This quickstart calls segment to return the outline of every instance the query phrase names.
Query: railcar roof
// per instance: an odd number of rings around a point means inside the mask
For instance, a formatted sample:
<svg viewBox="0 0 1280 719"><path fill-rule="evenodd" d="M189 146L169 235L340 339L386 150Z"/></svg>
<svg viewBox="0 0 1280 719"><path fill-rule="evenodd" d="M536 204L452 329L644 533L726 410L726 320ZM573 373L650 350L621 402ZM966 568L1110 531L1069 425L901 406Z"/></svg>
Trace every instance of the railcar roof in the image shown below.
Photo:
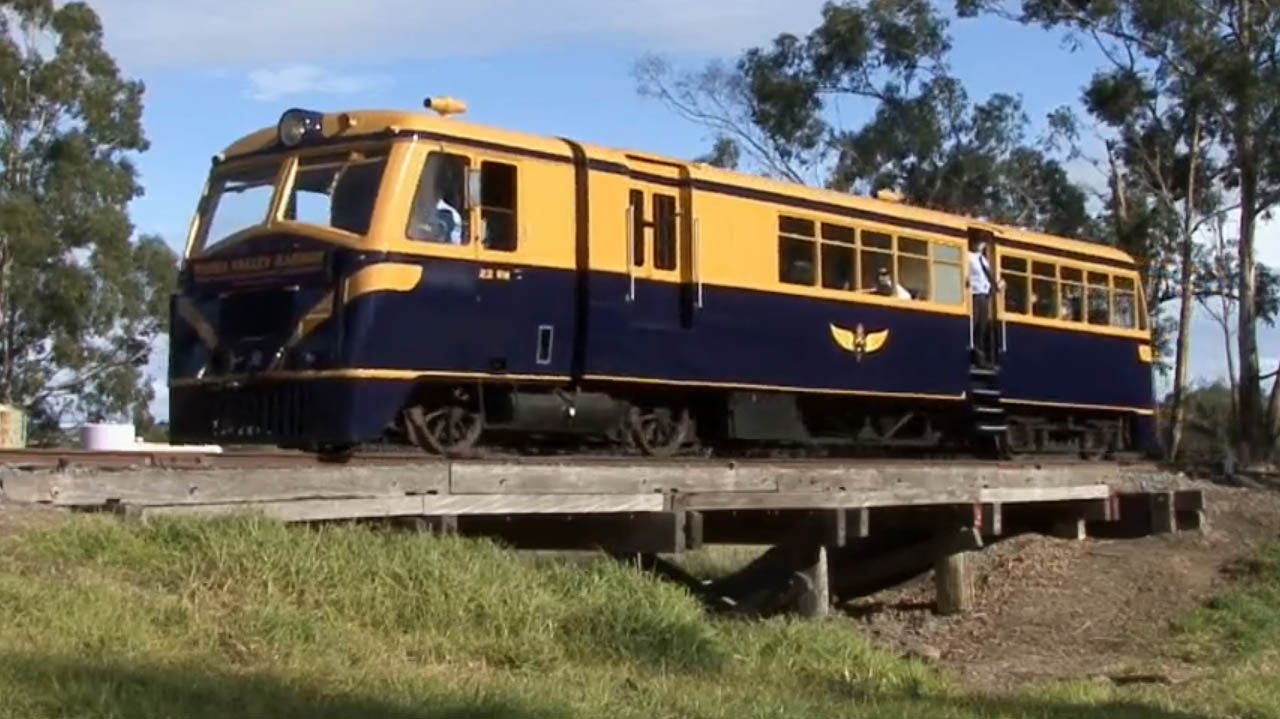
<svg viewBox="0 0 1280 719"><path fill-rule="evenodd" d="M1028 244L1074 252L1133 264L1133 257L1122 250L1103 244L1072 239L888 200L811 187L650 153L581 143L589 158L629 165L634 158L686 165L695 179L844 206L855 209L892 215L962 230L971 225L980 225L1001 236ZM354 140L363 136L390 131L426 132L515 147L569 159L569 150L563 139L508 130L426 112L372 109L325 113L323 123L325 137L349 136ZM228 160L270 149L276 143L276 129L274 125L247 134L226 147L221 155ZM340 119L344 115L356 122L345 131Z"/></svg>

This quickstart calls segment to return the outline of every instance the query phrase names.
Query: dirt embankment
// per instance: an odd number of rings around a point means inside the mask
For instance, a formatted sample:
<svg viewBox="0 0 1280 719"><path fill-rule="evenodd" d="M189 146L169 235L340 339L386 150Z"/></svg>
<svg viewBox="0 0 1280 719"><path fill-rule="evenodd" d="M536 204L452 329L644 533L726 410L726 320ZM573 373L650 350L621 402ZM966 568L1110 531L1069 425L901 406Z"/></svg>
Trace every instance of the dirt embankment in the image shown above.
<svg viewBox="0 0 1280 719"><path fill-rule="evenodd" d="M1206 531L1122 541L1094 540L1072 541L1033 536L1014 538L984 550L976 562L977 607L972 615L954 619L936 617L932 611L932 576L923 577L911 584L854 602L848 608L864 622L868 635L885 646L931 659L967 681L983 688L1004 689L1029 681L1109 676L1119 679L1137 672L1175 682L1199 671L1183 665L1171 654L1167 640L1171 624L1231 581L1226 571L1233 561L1252 553L1264 542L1280 539L1280 492L1205 486L1208 517Z"/></svg>

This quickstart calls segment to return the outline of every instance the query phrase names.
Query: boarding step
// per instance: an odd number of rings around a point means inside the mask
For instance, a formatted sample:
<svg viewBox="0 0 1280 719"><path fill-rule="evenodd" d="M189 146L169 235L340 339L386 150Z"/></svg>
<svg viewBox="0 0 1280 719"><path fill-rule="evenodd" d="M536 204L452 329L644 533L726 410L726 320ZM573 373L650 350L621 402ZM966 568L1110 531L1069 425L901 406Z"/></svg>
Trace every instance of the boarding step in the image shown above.
<svg viewBox="0 0 1280 719"><path fill-rule="evenodd" d="M979 434L987 434L991 435L998 434L1005 434L1008 430L1008 424L990 424L978 423L975 428Z"/></svg>
<svg viewBox="0 0 1280 719"><path fill-rule="evenodd" d="M1001 401L1002 394L999 389L986 387L972 387L970 390L971 399L975 402L980 401L996 403Z"/></svg>

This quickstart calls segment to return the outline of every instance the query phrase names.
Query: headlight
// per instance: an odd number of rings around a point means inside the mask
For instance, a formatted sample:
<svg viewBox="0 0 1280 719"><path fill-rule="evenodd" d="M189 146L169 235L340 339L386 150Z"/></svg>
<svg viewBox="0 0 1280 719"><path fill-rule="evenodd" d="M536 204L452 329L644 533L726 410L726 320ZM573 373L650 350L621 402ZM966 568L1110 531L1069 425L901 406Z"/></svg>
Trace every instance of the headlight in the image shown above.
<svg viewBox="0 0 1280 719"><path fill-rule="evenodd" d="M288 147L292 147L301 143L310 136L322 134L322 114L299 109L292 109L285 112L278 123L278 138L280 143Z"/></svg>

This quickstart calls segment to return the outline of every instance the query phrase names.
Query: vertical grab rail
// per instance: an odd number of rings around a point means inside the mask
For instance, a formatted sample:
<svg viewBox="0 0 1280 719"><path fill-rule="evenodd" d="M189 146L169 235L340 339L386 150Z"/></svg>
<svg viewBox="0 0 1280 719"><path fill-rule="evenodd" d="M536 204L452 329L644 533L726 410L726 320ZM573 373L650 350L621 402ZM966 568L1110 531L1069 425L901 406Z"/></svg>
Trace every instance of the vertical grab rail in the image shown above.
<svg viewBox="0 0 1280 719"><path fill-rule="evenodd" d="M699 309L703 307L703 282L701 272L701 247L700 218L693 218L693 273L696 284L696 305Z"/></svg>
<svg viewBox="0 0 1280 719"><path fill-rule="evenodd" d="M635 294L634 259L634 218L635 206L629 202L626 211L625 225L627 229L626 232L626 260L628 280L628 289L625 299L629 302L634 300Z"/></svg>
<svg viewBox="0 0 1280 719"><path fill-rule="evenodd" d="M1005 313L1005 301L1003 291L999 296L1000 325L1001 343L1001 355L1007 353L1007 321Z"/></svg>

